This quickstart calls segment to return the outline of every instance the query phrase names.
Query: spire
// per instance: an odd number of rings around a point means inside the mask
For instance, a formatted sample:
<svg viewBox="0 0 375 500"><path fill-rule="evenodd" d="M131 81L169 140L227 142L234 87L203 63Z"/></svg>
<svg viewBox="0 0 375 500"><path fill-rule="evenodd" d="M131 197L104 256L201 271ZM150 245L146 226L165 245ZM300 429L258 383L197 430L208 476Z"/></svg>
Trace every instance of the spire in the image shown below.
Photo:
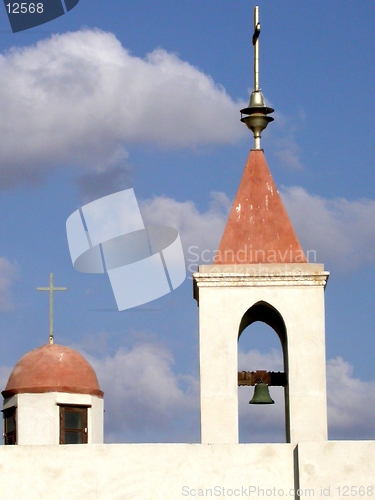
<svg viewBox="0 0 375 500"><path fill-rule="evenodd" d="M260 90L259 83L259 37L260 33L259 12L257 5L254 9L254 32L252 41L254 48L254 90L251 94L250 99L249 106L241 110L241 121L246 124L249 129L254 133L254 149L261 149L260 144L261 132L267 127L268 123L275 120L271 117L266 116L274 111L272 108L268 108L265 103L264 98ZM246 114L250 116L242 116Z"/></svg>
<svg viewBox="0 0 375 500"><path fill-rule="evenodd" d="M293 228L266 162L263 151L260 147L260 133L273 118L267 116L274 109L266 107L263 96L259 88L259 36L260 32L259 9L255 6L254 15L254 33L253 37L254 53L254 90L250 97L249 107L241 110L241 114L250 115L240 118L253 132L255 144L249 155L243 176L233 205L216 255L213 264L287 263L306 263L307 261Z"/></svg>
<svg viewBox="0 0 375 500"><path fill-rule="evenodd" d="M229 216L215 259L213 264L283 263L298 263L307 262L271 174L262 150L251 150L240 185Z"/></svg>

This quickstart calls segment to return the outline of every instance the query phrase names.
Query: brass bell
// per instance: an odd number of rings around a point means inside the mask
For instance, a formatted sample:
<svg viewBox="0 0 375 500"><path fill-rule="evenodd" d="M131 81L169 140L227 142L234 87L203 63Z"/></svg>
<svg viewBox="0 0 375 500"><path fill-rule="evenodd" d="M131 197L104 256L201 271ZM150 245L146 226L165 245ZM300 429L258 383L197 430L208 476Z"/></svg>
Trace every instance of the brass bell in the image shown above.
<svg viewBox="0 0 375 500"><path fill-rule="evenodd" d="M256 384L255 386L253 398L249 401L249 404L273 404L275 403L270 396L268 385L266 384L261 380L261 381Z"/></svg>

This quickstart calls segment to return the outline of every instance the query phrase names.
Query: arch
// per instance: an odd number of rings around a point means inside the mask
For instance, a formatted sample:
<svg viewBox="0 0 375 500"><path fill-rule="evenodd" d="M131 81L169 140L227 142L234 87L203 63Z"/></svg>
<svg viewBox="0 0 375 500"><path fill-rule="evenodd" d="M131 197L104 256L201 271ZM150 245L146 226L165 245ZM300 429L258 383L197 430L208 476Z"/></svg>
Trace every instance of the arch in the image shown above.
<svg viewBox="0 0 375 500"><path fill-rule="evenodd" d="M242 317L239 325L238 336L238 341L245 329L256 322L262 322L266 324L274 330L278 336L282 347L284 371L286 374L288 380L288 354L287 331L283 317L278 310L266 301L258 301L247 310ZM285 425L286 441L290 443L290 428L289 405L289 395L288 384L284 389L285 417Z"/></svg>
<svg viewBox="0 0 375 500"><path fill-rule="evenodd" d="M287 333L285 323L279 311L267 302L263 301L259 301L251 306L244 314L240 322L239 328L238 339L239 339L243 331L254 322L259 321L266 323L269 326L277 333L283 348L284 358L284 364L286 360L285 358L286 352L285 352L287 341Z"/></svg>

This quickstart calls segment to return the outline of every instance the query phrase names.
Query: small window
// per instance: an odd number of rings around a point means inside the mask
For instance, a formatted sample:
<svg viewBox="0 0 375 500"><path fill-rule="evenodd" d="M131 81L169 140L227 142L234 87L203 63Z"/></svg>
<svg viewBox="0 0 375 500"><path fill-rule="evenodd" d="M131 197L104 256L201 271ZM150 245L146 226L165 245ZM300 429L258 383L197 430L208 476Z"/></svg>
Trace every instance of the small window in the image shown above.
<svg viewBox="0 0 375 500"><path fill-rule="evenodd" d="M4 445L16 445L16 407L12 407L7 409L3 410L3 430L4 428L3 439Z"/></svg>
<svg viewBox="0 0 375 500"><path fill-rule="evenodd" d="M83 444L87 443L87 407L67 406L60 405L60 444Z"/></svg>

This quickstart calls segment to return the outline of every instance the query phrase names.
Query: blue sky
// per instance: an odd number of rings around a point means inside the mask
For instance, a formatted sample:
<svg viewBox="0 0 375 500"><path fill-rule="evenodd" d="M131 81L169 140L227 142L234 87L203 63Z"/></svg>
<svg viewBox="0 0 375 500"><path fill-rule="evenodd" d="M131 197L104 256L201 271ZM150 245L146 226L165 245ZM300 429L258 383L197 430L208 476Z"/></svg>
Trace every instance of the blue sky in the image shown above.
<svg viewBox="0 0 375 500"><path fill-rule="evenodd" d="M239 122L239 109L247 104L252 85L253 2L241 1L149 1L81 0L73 10L53 22L13 35L4 8L0 18L0 173L0 284L1 380L4 387L10 369L24 353L48 341L48 297L34 288L48 285L49 273L54 272L55 286L66 286L69 290L55 295L55 341L78 349L88 357L96 369L105 394L106 441L198 441L198 309L192 297L191 278L171 294L140 307L118 313L107 276L76 273L72 266L65 235L65 219L84 203L127 187L134 187L145 222L175 226L181 234L189 272L194 268L195 254L211 255L218 243L253 140L247 128ZM275 108L274 121L263 134L262 147L304 250L315 250L318 259L331 273L326 292L326 332L330 438L340 439L370 439L375 437L374 306L375 251L374 130L375 101L373 52L375 41L375 4L371 2L309 2L260 0L260 84L268 105ZM283 441L282 400L262 417L268 424L261 427L255 410L247 406L248 394L241 393L241 437L251 441ZM240 345L243 365L259 364L255 369L278 369L280 348L270 329L255 325Z"/></svg>

